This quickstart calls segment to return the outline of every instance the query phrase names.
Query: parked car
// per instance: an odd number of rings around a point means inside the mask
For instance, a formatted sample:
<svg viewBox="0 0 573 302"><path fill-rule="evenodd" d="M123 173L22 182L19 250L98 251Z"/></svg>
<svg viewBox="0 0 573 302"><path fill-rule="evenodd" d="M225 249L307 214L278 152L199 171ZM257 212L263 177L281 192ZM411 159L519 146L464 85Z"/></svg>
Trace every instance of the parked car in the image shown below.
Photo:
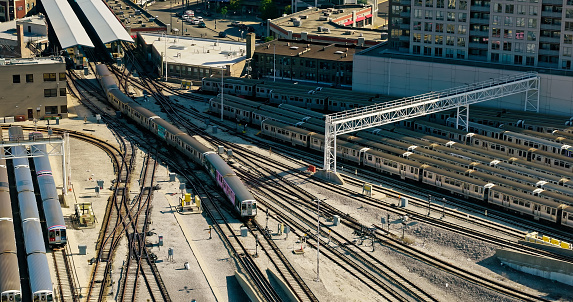
<svg viewBox="0 0 573 302"><path fill-rule="evenodd" d="M200 21L203 21L203 17L199 16L195 17Z"/></svg>
<svg viewBox="0 0 573 302"><path fill-rule="evenodd" d="M226 32L219 32L218 36L222 38L225 38L227 36Z"/></svg>
<svg viewBox="0 0 573 302"><path fill-rule="evenodd" d="M200 28L206 28L206 26L205 22L200 22L198 26Z"/></svg>
<svg viewBox="0 0 573 302"><path fill-rule="evenodd" d="M255 28L252 26L248 26L247 29L248 32L255 32Z"/></svg>
<svg viewBox="0 0 573 302"><path fill-rule="evenodd" d="M197 25L201 22L197 19L194 19L190 21L191 23L192 24Z"/></svg>
<svg viewBox="0 0 573 302"><path fill-rule="evenodd" d="M238 27L242 24L241 23L240 21L233 21L231 24L231 26Z"/></svg>

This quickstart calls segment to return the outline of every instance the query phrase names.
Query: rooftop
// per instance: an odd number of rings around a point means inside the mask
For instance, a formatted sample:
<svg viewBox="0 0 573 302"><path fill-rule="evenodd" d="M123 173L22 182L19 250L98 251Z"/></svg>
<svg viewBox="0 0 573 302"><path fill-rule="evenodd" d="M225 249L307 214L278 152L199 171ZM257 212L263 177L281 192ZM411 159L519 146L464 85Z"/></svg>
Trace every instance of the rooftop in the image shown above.
<svg viewBox="0 0 573 302"><path fill-rule="evenodd" d="M134 43L132 39L124 27L103 1L99 0L75 0L87 18L89 22L93 26L103 43L107 43L120 40Z"/></svg>
<svg viewBox="0 0 573 302"><path fill-rule="evenodd" d="M167 62L171 63L201 66L219 67L223 65L235 64L246 59L246 44L243 42L236 42L225 40L205 39L182 36L164 36L157 34L139 33L147 45L152 45L156 48L158 53L167 52Z"/></svg>
<svg viewBox="0 0 573 302"><path fill-rule="evenodd" d="M63 49L79 45L90 47L95 47L84 28L81 24L77 16L70 5L67 1L47 0L43 0L42 2L52 28L53 28L60 44Z"/></svg>
<svg viewBox="0 0 573 302"><path fill-rule="evenodd" d="M0 67L4 66L23 65L31 65L46 64L50 64L65 63L65 61L63 57L37 57L35 58L14 58L8 59L0 58Z"/></svg>
<svg viewBox="0 0 573 302"><path fill-rule="evenodd" d="M313 42L311 43L305 43L301 41L287 40L274 40L272 41L256 47L255 52L256 53L274 54L284 56L296 56L306 58L311 58L335 61L347 62L351 62L355 53L365 49L361 47L357 47L353 45L343 45Z"/></svg>
<svg viewBox="0 0 573 302"><path fill-rule="evenodd" d="M446 64L477 67L497 69L517 71L520 72L528 72L532 71L544 74L549 74L569 76L573 76L573 71L539 67L515 65L499 63L488 62L468 60L448 58L431 57L427 56L403 53L399 52L388 47L387 43L384 43L377 45L356 53L357 56L383 57L389 58L436 63Z"/></svg>
<svg viewBox="0 0 573 302"><path fill-rule="evenodd" d="M167 25L157 19L148 12L134 4L135 1L113 0L106 0L106 3L111 9L115 15L127 30L132 32L143 31L161 31L165 32L167 29Z"/></svg>
<svg viewBox="0 0 573 302"><path fill-rule="evenodd" d="M367 41L375 41L379 42L383 41L381 38L382 32L369 29L339 27L332 24L327 20L319 20L324 18L323 13L323 9L310 8L299 12L275 19L271 20L271 23L286 31L291 31L295 34L299 35L303 32L308 33L310 39L318 39L314 37L323 37L327 40L330 38L347 39L351 43L355 43L350 41L363 37ZM301 18L301 22L300 26L294 26L294 24L291 20L291 18ZM345 14L352 10L360 11L359 7L354 9L346 9ZM324 32L324 30L318 30L319 27L328 28L329 32Z"/></svg>
<svg viewBox="0 0 573 302"><path fill-rule="evenodd" d="M43 15L38 15L10 21L0 23L0 40L8 40L17 41L16 24L26 24L37 25L32 28L32 32L28 32L28 30L24 30L24 36L26 39L26 41L31 40L40 42L46 40L47 40L47 31L46 20Z"/></svg>

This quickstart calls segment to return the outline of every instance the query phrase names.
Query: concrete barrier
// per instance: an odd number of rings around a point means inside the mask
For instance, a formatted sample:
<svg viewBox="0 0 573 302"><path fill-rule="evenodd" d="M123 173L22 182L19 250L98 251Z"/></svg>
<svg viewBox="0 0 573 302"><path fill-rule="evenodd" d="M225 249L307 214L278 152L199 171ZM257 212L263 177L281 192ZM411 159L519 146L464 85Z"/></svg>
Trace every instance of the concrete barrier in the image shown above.
<svg viewBox="0 0 573 302"><path fill-rule="evenodd" d="M291 290L288 286L288 285L283 282L272 270L268 269L266 269L267 273L268 274L278 283L280 287L283 291L288 297L289 301L295 302L299 301L296 297L296 296Z"/></svg>
<svg viewBox="0 0 573 302"><path fill-rule="evenodd" d="M252 302L263 302L264 300L259 297L256 292L251 286L247 280L245 276L237 271L235 271L235 276L239 284L244 291Z"/></svg>
<svg viewBox="0 0 573 302"><path fill-rule="evenodd" d="M496 251L496 257L504 264L512 268L526 273L567 284L573 286L573 264L558 260L526 254L518 252L501 249Z"/></svg>

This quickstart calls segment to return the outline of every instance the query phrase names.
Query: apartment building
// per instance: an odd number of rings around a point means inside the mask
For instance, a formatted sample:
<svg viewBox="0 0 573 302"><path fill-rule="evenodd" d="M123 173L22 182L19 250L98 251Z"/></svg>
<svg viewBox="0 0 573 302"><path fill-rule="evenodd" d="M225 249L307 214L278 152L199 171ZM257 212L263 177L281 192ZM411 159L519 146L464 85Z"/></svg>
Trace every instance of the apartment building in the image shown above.
<svg viewBox="0 0 573 302"><path fill-rule="evenodd" d="M572 70L573 34L573 0L390 0L389 9L389 48L398 52L432 57L449 58L567 70Z"/></svg>

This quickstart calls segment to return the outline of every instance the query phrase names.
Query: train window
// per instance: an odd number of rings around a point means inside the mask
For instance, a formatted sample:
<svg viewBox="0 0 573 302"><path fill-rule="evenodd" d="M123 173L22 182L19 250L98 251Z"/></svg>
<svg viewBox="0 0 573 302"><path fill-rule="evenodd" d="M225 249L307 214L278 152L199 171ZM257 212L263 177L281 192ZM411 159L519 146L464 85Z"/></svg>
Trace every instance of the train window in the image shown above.
<svg viewBox="0 0 573 302"><path fill-rule="evenodd" d="M370 155L368 155L368 160L371 161L372 161L372 156Z"/></svg>
<svg viewBox="0 0 573 302"><path fill-rule="evenodd" d="M376 163L379 164L380 164L380 158L376 158Z"/></svg>

